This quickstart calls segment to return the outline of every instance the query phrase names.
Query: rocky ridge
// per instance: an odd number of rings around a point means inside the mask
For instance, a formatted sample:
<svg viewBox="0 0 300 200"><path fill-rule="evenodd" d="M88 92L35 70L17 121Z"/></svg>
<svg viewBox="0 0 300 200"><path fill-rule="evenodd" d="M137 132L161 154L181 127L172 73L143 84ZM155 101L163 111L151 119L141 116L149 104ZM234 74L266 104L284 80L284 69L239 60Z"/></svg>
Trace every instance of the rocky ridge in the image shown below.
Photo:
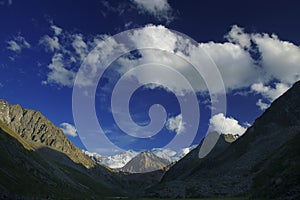
<svg viewBox="0 0 300 200"><path fill-rule="evenodd" d="M65 154L72 159L76 163L84 164L83 165L88 168L92 167L96 164L92 160L82 153L82 150L75 146L64 134L62 130L57 127L44 116L40 112L29 109L22 108L20 105L11 105L6 101L0 99L0 121L4 122L11 130L19 134L23 138L37 148L41 148L42 146L46 146L52 148Z"/></svg>

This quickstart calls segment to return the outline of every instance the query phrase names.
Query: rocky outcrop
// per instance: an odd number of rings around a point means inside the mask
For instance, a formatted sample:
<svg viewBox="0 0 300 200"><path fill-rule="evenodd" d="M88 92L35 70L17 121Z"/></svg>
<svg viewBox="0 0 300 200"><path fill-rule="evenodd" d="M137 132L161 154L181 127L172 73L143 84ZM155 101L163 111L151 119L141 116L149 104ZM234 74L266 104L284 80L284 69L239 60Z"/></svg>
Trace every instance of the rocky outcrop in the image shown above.
<svg viewBox="0 0 300 200"><path fill-rule="evenodd" d="M21 105L11 105L6 101L0 99L0 120L6 124L11 130L19 134L23 138L27 141L31 142L36 148L40 148L44 145L52 148L65 154L73 160L74 162L82 164L86 167L89 168L95 165L95 164L92 160L82 153L82 150L72 144L70 140L66 137L61 129L57 127L44 116L40 112L28 109L21 108Z"/></svg>
<svg viewBox="0 0 300 200"><path fill-rule="evenodd" d="M149 151L144 151L146 152L142 152L135 157L131 160L123 167L122 166L121 171L125 172L134 173L143 173L150 172L158 170L162 170L164 169L170 164L168 160L161 158L157 156L153 153Z"/></svg>

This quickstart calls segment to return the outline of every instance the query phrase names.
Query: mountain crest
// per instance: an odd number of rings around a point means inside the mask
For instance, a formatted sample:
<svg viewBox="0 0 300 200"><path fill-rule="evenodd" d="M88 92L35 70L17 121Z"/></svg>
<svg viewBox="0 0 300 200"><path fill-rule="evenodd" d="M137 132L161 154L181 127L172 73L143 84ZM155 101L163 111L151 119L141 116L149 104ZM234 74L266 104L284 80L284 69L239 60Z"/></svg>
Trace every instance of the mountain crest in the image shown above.
<svg viewBox="0 0 300 200"><path fill-rule="evenodd" d="M133 173L142 173L149 172L157 170L161 170L163 169L171 163L168 160L161 158L157 156L153 153L149 151L145 151L140 153L126 164L121 170L121 171Z"/></svg>
<svg viewBox="0 0 300 200"><path fill-rule="evenodd" d="M94 162L82 153L82 152L78 147L74 146L70 140L66 137L61 129L57 127L38 111L23 108L19 105L10 105L6 100L0 100L0 120L4 123L13 131L18 134L24 139L37 149L43 146L47 146L53 149L65 153L69 157L76 163L80 163L89 168L90 167L94 166Z"/></svg>

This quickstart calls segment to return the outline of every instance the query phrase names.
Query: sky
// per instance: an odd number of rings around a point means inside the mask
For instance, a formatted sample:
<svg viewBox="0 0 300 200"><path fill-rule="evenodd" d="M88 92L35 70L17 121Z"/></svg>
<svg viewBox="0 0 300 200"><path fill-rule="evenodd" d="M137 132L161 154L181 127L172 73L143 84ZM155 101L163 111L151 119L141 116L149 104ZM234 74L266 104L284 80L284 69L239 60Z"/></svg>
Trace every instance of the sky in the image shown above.
<svg viewBox="0 0 300 200"><path fill-rule="evenodd" d="M286 91L295 82L300 79L300 15L296 1L273 2L251 1L241 3L240 1L221 1L121 0L112 1L104 0L77 1L0 0L0 99L5 99L11 104L19 104L23 107L38 110L64 131L68 138L78 147L102 154L112 154L119 151L132 149L138 151L160 148L179 150L199 143L208 132L215 131L221 133L242 135L249 126L269 107L270 103Z"/></svg>

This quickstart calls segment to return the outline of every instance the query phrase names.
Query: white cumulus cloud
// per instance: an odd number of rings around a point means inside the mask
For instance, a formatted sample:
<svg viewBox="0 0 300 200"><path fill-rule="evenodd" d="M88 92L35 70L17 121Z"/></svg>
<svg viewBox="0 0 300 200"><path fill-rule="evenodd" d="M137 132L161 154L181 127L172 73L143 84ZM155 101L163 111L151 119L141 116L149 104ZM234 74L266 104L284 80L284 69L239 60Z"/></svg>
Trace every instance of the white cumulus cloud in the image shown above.
<svg viewBox="0 0 300 200"><path fill-rule="evenodd" d="M128 43L132 46L156 49L161 49L162 53L158 51L154 52L144 50L139 52L142 57L127 57L122 57L117 60L120 66L117 70L121 75L128 70L144 63L159 62L162 68L153 71L153 75L149 76L149 71L141 70L132 70L131 75L141 84L148 82L153 79L152 83L163 86L165 82L172 83L167 86L171 91L175 91L179 94L183 95L191 91L185 86L188 84L183 84L185 80L177 78L174 82L174 74L166 73L157 74L156 71L162 69L163 65L173 69L188 79L196 92L207 92L207 84L216 90L217 92L220 86L213 81L205 83L199 79L200 74L195 72L186 62L180 60L180 57L197 64L197 69L199 73L209 81L216 78L214 73L211 73L211 66L207 67L208 65L203 56L210 57L214 62L221 75L227 92L234 90L242 89L246 92L254 91L258 93L262 93L264 99L259 103L275 100L273 98L275 91L264 93L251 87L254 83L260 83L268 87L275 81L284 86L291 86L291 84L300 79L300 69L298 63L300 63L300 47L290 42L280 40L276 35L269 35L265 33L246 33L244 29L236 25L232 26L231 30L224 37L229 41L221 43L214 42L198 43L194 46L191 41L174 33L164 26L148 25L140 29L137 29L127 35ZM108 65L110 56L128 51L127 46L118 42L113 38L98 35L91 39L87 39L83 34L78 33L69 35L71 39L63 42L65 44L59 44L61 35L68 34L64 32L63 34L41 38L48 41L50 50L55 50L54 54L62 54L61 67L57 68L51 67L50 74L56 74L55 71L61 70L65 74L71 74L71 77L77 71L84 58L86 59L81 71L77 75L77 83L81 86L91 86L97 78L98 71L104 70L100 67ZM69 81L54 81L52 82L66 86L70 86ZM260 54L260 61L252 57L253 52ZM163 80L158 79L157 75L164 76ZM283 91L279 86L274 88L279 91ZM146 1L149 3L144 3L146 7L153 1ZM175 59L167 54L175 55ZM97 48L91 51L97 44Z"/></svg>
<svg viewBox="0 0 300 200"><path fill-rule="evenodd" d="M77 135L77 131L75 127L71 124L64 122L60 124L60 128L63 130L64 134L69 136L76 137Z"/></svg>
<svg viewBox="0 0 300 200"><path fill-rule="evenodd" d="M182 117L182 115L180 114L174 117L169 118L166 123L166 128L170 131L174 131L177 133L175 134L180 134L184 132L185 128L185 122L183 122Z"/></svg>
<svg viewBox="0 0 300 200"><path fill-rule="evenodd" d="M300 47L290 42L280 40L277 35L273 34L271 36L268 34L252 34L252 40L256 43L261 55L262 60L261 63L265 72L266 76L265 75L266 80L270 80L275 79L282 83L288 84L292 84L298 80L300 80L300 69L299 65L300 61Z"/></svg>
<svg viewBox="0 0 300 200"><path fill-rule="evenodd" d="M47 74L47 81L43 81L42 84L49 84L54 83L63 86L72 87L76 73L74 71L66 69L66 68L64 65L64 59L62 54L57 53L52 57L52 61L48 66L48 67L51 71Z"/></svg>
<svg viewBox="0 0 300 200"><path fill-rule="evenodd" d="M290 87L289 85L281 83L276 83L274 88L273 88L270 86L265 86L264 84L260 83L256 83L252 85L251 88L254 92L256 92L260 94L267 99L271 101L275 100L276 99L289 89Z"/></svg>
<svg viewBox="0 0 300 200"><path fill-rule="evenodd" d="M236 25L233 25L230 31L225 37L228 41L232 43L239 44L241 47L246 48L250 48L251 44L251 39L250 35L245 33L243 28L240 27Z"/></svg>
<svg viewBox="0 0 300 200"><path fill-rule="evenodd" d="M244 133L246 130L246 128L245 128L239 124L237 120L231 117L225 117L223 113L219 113L219 114L213 116L210 120L210 124L212 131L215 131L221 134L225 134L240 135L244 134Z"/></svg>
<svg viewBox="0 0 300 200"><path fill-rule="evenodd" d="M260 98L256 104L262 110L264 110L270 106L268 105L284 93L290 88L290 85L282 83L275 83L275 87L267 86L266 86L262 83L256 83L251 86L251 90L256 93L261 94L268 102L269 103L263 102L262 98L261 100Z"/></svg>

